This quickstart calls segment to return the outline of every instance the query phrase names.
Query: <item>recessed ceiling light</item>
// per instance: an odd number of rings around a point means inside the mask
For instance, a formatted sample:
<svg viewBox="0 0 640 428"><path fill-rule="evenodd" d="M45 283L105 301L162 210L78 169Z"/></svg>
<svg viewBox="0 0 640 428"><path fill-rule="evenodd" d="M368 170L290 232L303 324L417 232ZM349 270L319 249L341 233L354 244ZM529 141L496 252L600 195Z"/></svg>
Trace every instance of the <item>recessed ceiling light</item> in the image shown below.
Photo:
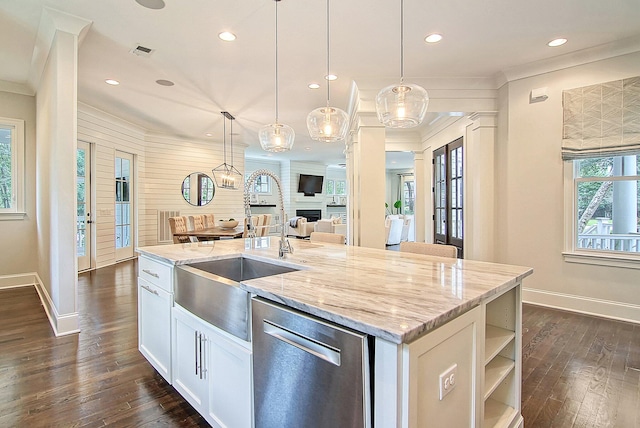
<svg viewBox="0 0 640 428"><path fill-rule="evenodd" d="M336 80L338 78L337 75L331 74L329 74L325 76L325 79L331 81Z"/></svg>
<svg viewBox="0 0 640 428"><path fill-rule="evenodd" d="M157 82L156 83L162 86L174 86L174 82L168 80L160 79L155 81Z"/></svg>
<svg viewBox="0 0 640 428"><path fill-rule="evenodd" d="M320 85L317 83L311 83L307 86L311 89L316 89L320 88Z"/></svg>
<svg viewBox="0 0 640 428"><path fill-rule="evenodd" d="M561 46L567 42L567 39L563 38L558 38L548 42L548 46L553 47Z"/></svg>
<svg viewBox="0 0 640 428"><path fill-rule="evenodd" d="M144 7L151 9L157 9L155 10L161 9L165 7L165 3L164 0L135 0L137 3Z"/></svg>
<svg viewBox="0 0 640 428"><path fill-rule="evenodd" d="M428 35L425 39L425 42L430 43L436 43L442 40L442 35L436 33Z"/></svg>
<svg viewBox="0 0 640 428"><path fill-rule="evenodd" d="M105 82L110 85L119 85L120 83L119 81L112 79L106 79Z"/></svg>
<svg viewBox="0 0 640 428"><path fill-rule="evenodd" d="M205 136L210 137L214 136L213 135L212 133L206 133Z"/></svg>
<svg viewBox="0 0 640 428"><path fill-rule="evenodd" d="M305 147L306 152L307 151L310 151L311 149L311 147Z"/></svg>
<svg viewBox="0 0 640 428"><path fill-rule="evenodd" d="M221 40L226 41L233 41L236 39L236 35L230 32L225 31L225 32L218 33L220 34L218 36Z"/></svg>

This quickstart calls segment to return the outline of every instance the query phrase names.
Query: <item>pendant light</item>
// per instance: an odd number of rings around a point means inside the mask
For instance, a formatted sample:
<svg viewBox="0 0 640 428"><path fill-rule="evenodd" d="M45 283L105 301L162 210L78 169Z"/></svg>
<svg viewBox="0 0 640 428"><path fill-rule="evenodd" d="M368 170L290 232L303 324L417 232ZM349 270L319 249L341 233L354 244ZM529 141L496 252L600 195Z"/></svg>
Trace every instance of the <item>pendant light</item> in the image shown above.
<svg viewBox="0 0 640 428"><path fill-rule="evenodd" d="M389 86L381 90L376 97L376 108L379 121L389 128L409 128L417 126L422 123L426 114L429 98L425 89L417 85L404 83L404 0L401 0L401 75L400 84Z"/></svg>
<svg viewBox="0 0 640 428"><path fill-rule="evenodd" d="M224 116L223 123L223 158L224 162L220 165L212 170L216 186L223 189L238 190L243 183L242 175L233 165L233 134L232 125L235 118L228 112L224 111L220 113ZM226 136L226 122L228 118L230 122L230 131L231 163L227 165Z"/></svg>
<svg viewBox="0 0 640 428"><path fill-rule="evenodd" d="M263 150L271 152L281 152L291 150L293 146L295 135L294 131L290 126L279 123L278 118L278 4L280 0L275 0L275 123L263 126L259 131L258 135L259 141Z"/></svg>
<svg viewBox="0 0 640 428"><path fill-rule="evenodd" d="M348 115L343 110L330 106L330 19L329 0L327 0L327 63L327 73L325 77L327 84L327 103L326 107L321 107L314 110L307 115L307 125L309 133L312 139L329 143L345 140L348 130L349 122Z"/></svg>

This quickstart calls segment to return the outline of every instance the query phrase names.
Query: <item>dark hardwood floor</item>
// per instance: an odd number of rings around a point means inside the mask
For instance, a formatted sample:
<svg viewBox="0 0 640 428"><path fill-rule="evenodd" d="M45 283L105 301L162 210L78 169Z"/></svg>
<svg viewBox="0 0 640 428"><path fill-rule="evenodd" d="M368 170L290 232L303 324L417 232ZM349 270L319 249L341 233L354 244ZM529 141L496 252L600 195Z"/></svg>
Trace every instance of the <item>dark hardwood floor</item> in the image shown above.
<svg viewBox="0 0 640 428"><path fill-rule="evenodd" d="M137 262L131 261L79 275L78 293L81 333L57 338L53 334L35 289L28 287L0 290L0 427L97 427L101 426L130 427L152 426L183 427L209 426L202 417L151 367L137 350L137 301L136 282Z"/></svg>
<svg viewBox="0 0 640 428"><path fill-rule="evenodd" d="M640 325L587 316L528 305L524 305L523 322L523 362L522 411L526 427L640 427Z"/></svg>
<svg viewBox="0 0 640 428"><path fill-rule="evenodd" d="M146 361L137 350L137 324L136 261L131 261L79 275L78 292L81 334L55 338L35 290L31 287L0 290L0 427L139 427L143 426L196 427L208 425ZM522 403L525 427L640 427L640 325L631 324L525 305L523 317L523 375Z"/></svg>

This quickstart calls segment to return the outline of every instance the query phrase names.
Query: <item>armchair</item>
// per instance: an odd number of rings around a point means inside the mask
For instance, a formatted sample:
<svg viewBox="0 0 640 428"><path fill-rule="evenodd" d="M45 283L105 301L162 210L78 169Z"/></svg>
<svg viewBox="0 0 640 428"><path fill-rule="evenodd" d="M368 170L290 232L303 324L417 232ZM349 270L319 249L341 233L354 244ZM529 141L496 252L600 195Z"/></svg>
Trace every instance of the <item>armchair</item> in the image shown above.
<svg viewBox="0 0 640 428"><path fill-rule="evenodd" d="M385 221L386 241L386 245L396 245L400 244L402 236L402 232L404 223L403 219L387 217Z"/></svg>
<svg viewBox="0 0 640 428"><path fill-rule="evenodd" d="M308 238L314 230L314 226L316 225L316 222L307 222L307 219L303 217L299 217L296 222L293 219L286 223L287 225L287 236L293 236L299 238ZM292 223L296 224L295 228Z"/></svg>

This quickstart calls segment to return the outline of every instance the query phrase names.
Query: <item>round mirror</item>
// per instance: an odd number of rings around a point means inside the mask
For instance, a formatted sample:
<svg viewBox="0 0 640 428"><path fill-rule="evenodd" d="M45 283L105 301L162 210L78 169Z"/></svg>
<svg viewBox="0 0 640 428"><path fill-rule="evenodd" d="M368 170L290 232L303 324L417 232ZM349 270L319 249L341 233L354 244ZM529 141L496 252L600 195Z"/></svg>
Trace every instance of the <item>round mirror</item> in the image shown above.
<svg viewBox="0 0 640 428"><path fill-rule="evenodd" d="M187 176L183 181L181 189L182 195L188 203L194 206L203 206L208 204L213 198L215 191L213 180L206 174L198 172L194 172Z"/></svg>

